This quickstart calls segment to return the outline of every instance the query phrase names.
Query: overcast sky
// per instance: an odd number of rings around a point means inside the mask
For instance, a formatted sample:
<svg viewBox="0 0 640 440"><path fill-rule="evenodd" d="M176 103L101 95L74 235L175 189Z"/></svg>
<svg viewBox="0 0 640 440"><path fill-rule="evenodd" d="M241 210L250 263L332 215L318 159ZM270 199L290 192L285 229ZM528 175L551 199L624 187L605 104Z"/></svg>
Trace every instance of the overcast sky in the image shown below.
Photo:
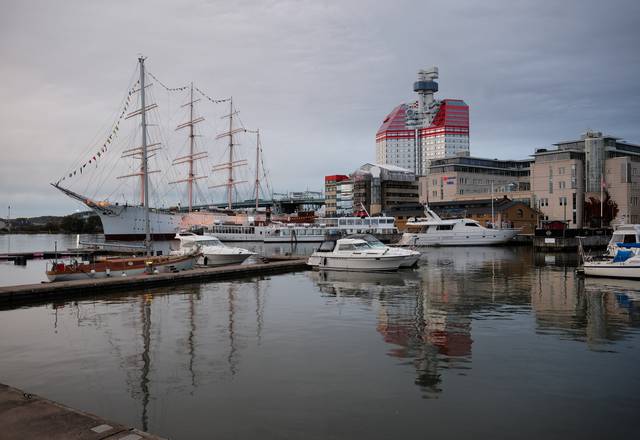
<svg viewBox="0 0 640 440"><path fill-rule="evenodd" d="M348 1L241 0L145 1L13 1L1 0L0 29L0 217L5 217L8 204L12 206L12 217L71 213L80 207L47 184L58 179L118 110L140 52L147 56L149 69L169 85L182 85L192 80L216 98L233 95L246 126L261 127L266 161L275 191L322 189L324 174L348 173L375 157L375 132L387 113L398 104L415 98L411 87L419 69L436 65L440 70L438 98L461 98L470 106L472 156L523 159L536 148L579 136L587 128L600 130L640 144L640 1L547 1Z"/></svg>

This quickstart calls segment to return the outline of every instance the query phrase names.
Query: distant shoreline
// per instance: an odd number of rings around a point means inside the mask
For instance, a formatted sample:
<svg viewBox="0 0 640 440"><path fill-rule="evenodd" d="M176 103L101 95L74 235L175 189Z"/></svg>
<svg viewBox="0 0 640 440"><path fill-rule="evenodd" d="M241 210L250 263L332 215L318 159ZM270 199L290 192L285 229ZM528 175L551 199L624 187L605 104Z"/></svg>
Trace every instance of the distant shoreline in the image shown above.
<svg viewBox="0 0 640 440"><path fill-rule="evenodd" d="M96 234L103 233L102 225L98 216L90 211L63 216L44 216L25 218L27 217L20 217L13 219L0 219L0 235L29 234Z"/></svg>

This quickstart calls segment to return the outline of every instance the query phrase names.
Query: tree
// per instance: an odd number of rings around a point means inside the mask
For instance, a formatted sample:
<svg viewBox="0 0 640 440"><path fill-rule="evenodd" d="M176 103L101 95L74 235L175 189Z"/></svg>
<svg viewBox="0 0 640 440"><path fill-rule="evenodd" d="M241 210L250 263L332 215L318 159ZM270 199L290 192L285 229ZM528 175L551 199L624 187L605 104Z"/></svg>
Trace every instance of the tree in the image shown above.
<svg viewBox="0 0 640 440"><path fill-rule="evenodd" d="M600 199L592 196L584 203L584 211L585 223L591 227L600 227L601 225L605 226L609 226L612 220L615 219L619 211L617 203L611 199L608 191L604 191L604 200L602 212L602 223L601 220L601 208Z"/></svg>

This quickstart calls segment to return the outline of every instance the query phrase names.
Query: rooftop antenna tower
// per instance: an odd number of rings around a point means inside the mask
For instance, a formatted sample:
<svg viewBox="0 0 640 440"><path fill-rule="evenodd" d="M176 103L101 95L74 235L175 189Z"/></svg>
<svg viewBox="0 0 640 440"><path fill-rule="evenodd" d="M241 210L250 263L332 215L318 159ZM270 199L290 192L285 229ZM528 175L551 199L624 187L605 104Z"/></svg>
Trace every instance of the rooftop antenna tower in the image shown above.
<svg viewBox="0 0 640 440"><path fill-rule="evenodd" d="M433 113L431 109L434 103L434 95L438 90L438 84L435 80L439 78L438 67L433 67L418 71L418 78L415 83L414 81L413 90L419 94L419 112L425 115L427 124L431 124L433 117Z"/></svg>

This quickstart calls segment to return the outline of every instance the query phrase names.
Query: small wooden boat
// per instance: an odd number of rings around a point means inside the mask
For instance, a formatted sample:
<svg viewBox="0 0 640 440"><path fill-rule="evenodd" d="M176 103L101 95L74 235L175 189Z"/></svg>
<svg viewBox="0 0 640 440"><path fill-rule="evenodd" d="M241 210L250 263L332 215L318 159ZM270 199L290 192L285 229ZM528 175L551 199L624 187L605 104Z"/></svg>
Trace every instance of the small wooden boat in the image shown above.
<svg viewBox="0 0 640 440"><path fill-rule="evenodd" d="M72 260L68 262L54 261L46 272L47 278L51 281L85 280L95 278L104 278L112 276L129 276L147 273L175 272L192 268L198 255L193 254L178 256L152 256L130 257L114 257L99 259L94 262Z"/></svg>

